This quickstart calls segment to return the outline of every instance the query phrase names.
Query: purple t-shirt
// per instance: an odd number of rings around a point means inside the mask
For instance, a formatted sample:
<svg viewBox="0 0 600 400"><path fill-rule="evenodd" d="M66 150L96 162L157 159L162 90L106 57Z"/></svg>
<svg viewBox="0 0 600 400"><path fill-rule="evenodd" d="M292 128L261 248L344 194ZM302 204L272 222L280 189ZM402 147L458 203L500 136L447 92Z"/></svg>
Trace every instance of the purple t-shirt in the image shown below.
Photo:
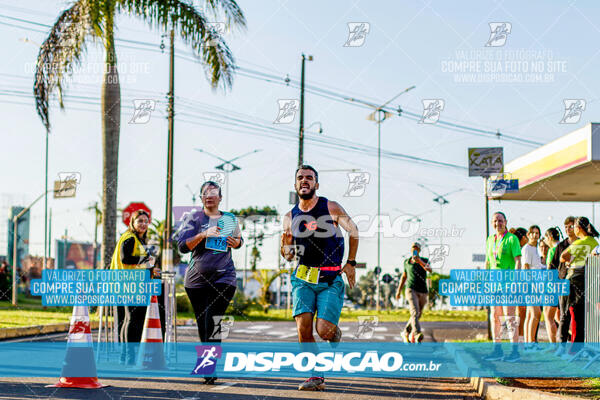
<svg viewBox="0 0 600 400"><path fill-rule="evenodd" d="M192 251L192 256L185 275L184 286L188 288L199 288L216 284L221 283L236 285L236 278L235 267L231 255L231 248L228 247L226 252L210 250L205 248L206 239L202 241L191 251L186 244L187 240L199 233L207 230L209 227L217 225L218 217L209 218L203 211L196 211L196 212L185 215L179 229L177 230L176 235L179 251L184 254ZM239 237L239 226L234 234Z"/></svg>

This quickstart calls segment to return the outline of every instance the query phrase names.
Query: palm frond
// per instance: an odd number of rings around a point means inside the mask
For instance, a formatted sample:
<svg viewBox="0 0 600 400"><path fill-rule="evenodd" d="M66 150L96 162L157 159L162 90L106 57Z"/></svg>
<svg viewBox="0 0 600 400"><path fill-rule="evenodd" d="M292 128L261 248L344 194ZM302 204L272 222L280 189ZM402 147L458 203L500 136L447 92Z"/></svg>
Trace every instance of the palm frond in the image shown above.
<svg viewBox="0 0 600 400"><path fill-rule="evenodd" d="M119 9L142 18L153 27L157 27L164 30L173 29L180 38L194 50L195 55L201 59L208 79L212 87L216 88L220 85L225 89L231 88L235 66L235 60L229 48L215 26L213 21L209 21L203 12L180 0L118 0ZM245 20L236 3L231 0L219 2L226 7L225 11L231 18L242 26L245 26ZM216 2L210 0L210 5Z"/></svg>
<svg viewBox="0 0 600 400"><path fill-rule="evenodd" d="M218 17L220 10L224 14L226 24L230 27L246 28L246 19L236 1L232 0L205 0L205 3L209 6L208 8L213 11L213 16Z"/></svg>
<svg viewBox="0 0 600 400"><path fill-rule="evenodd" d="M46 129L50 130L49 111L49 100L52 93L56 90L59 96L59 103L63 108L62 93L65 83L65 77L72 74L74 66L78 65L85 50L85 39L90 34L92 25L89 13L89 3L85 0L79 0L70 8L62 12L55 23L46 39L41 46L38 54L35 77L34 90L34 95L36 103L36 109Z"/></svg>

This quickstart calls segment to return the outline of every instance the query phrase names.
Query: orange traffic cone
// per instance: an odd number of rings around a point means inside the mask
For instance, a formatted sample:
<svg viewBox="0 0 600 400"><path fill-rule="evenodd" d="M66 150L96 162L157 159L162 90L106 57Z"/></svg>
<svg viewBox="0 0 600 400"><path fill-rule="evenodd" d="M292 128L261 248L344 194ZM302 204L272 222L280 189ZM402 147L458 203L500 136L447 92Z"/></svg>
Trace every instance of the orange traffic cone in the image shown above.
<svg viewBox="0 0 600 400"><path fill-rule="evenodd" d="M69 328L66 357L63 364L60 381L54 385L49 385L45 387L78 388L92 389L106 387L97 380L97 374L92 342L91 331L88 310L87 306L74 306Z"/></svg>
<svg viewBox="0 0 600 400"><path fill-rule="evenodd" d="M150 306L148 306L145 318L144 329L142 335L137 364L138 366L144 369L167 369L164 353L161 326L157 296L152 296Z"/></svg>

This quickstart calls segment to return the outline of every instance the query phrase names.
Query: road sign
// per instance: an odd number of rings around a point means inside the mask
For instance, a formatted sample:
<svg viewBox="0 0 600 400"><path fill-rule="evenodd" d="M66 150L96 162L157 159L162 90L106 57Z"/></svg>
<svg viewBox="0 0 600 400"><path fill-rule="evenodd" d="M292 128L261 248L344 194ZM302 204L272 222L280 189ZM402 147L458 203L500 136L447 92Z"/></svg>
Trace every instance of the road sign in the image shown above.
<svg viewBox="0 0 600 400"><path fill-rule="evenodd" d="M375 267L374 271L376 276L379 276L381 273L381 267L377 266L378 267Z"/></svg>
<svg viewBox="0 0 600 400"><path fill-rule="evenodd" d="M487 148L468 148L469 176L484 176L484 177L503 173L503 147L489 147Z"/></svg>
<svg viewBox="0 0 600 400"><path fill-rule="evenodd" d="M138 210L142 210L146 211L149 215L149 219L151 220L151 210L142 202L133 202L123 209L122 215L122 219L123 223L127 226L129 226L130 218L132 213Z"/></svg>
<svg viewBox="0 0 600 400"><path fill-rule="evenodd" d="M518 179L498 179L496 180L489 180L488 183L487 192L488 196L494 197L498 197L503 195L506 193L515 193L519 191L519 186Z"/></svg>
<svg viewBox="0 0 600 400"><path fill-rule="evenodd" d="M68 180L62 180L54 181L54 198L66 198L75 197L76 193L77 181L76 179L70 179Z"/></svg>
<svg viewBox="0 0 600 400"><path fill-rule="evenodd" d="M355 267L356 268L361 268L366 269L367 266L366 263L357 263Z"/></svg>

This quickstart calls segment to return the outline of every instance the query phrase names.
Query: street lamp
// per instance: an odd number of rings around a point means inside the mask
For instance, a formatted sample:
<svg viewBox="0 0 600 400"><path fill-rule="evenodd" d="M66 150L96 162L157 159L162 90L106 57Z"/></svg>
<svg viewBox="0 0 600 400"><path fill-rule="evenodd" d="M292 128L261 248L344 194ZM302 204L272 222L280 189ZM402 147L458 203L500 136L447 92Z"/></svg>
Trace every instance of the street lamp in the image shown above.
<svg viewBox="0 0 600 400"><path fill-rule="evenodd" d="M444 228L443 227L443 206L449 204L449 202L446 198L448 195L459 192L464 190L464 188L457 189L441 195L421 184L417 185L437 196L432 200L440 205L440 229ZM440 231L440 245L444 244L443 243L443 236Z"/></svg>
<svg viewBox="0 0 600 400"><path fill-rule="evenodd" d="M407 88L383 104L378 106L377 105L353 98L346 98L345 100L364 104L374 109L372 113L368 115L367 119L377 123L378 137L378 198L377 213L378 225L379 227L379 222L381 206L381 132L381 122L393 115L393 114L385 111L384 108L403 94L416 88L414 85ZM377 266L380 266L380 251L381 233L378 229L377 240ZM377 311L379 311L379 303L377 303Z"/></svg>
<svg viewBox="0 0 600 400"><path fill-rule="evenodd" d="M197 148L194 150L204 153L224 162L214 167L216 169L221 170L225 172L226 176L226 210L229 210L228 204L229 196L229 173L243 169L232 162L252 154L262 151L262 149L256 149L252 151L233 158L229 160L227 160L219 156L199 148Z"/></svg>
<svg viewBox="0 0 600 400"><path fill-rule="evenodd" d="M301 70L300 93L300 100L299 104L300 108L299 127L299 145L298 168L303 164L304 142L304 102L305 80L305 60L312 61L314 60L312 55L305 56L305 54L302 54Z"/></svg>

